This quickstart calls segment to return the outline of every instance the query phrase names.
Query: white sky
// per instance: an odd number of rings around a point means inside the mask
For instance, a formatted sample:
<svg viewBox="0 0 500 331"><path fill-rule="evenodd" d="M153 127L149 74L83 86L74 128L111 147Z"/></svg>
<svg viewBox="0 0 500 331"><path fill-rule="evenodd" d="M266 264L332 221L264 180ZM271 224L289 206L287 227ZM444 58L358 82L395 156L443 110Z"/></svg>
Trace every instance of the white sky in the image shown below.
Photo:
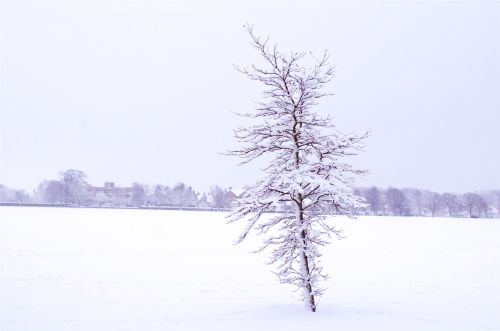
<svg viewBox="0 0 500 331"><path fill-rule="evenodd" d="M55 178L60 170L71 168L84 170L94 185L110 180L125 186L134 181L172 185L180 180L203 191L213 184L239 187L258 178L257 166L236 167L237 160L218 154L234 146L232 130L241 121L230 112L252 110L262 88L234 71L233 64L248 65L259 61L242 26L248 22L254 24L257 33L271 38L283 50L323 52L327 48L337 69L336 77L330 86L335 95L318 106L319 113L333 115L341 131L372 129L366 152L354 162L371 172L362 185L409 186L445 191L459 191L500 188L500 2L362 2L356 3L321 1L214 1L209 3L188 1L82 1L18 1L0 0L1 21L0 114L0 182L11 187L32 190L42 179Z"/></svg>

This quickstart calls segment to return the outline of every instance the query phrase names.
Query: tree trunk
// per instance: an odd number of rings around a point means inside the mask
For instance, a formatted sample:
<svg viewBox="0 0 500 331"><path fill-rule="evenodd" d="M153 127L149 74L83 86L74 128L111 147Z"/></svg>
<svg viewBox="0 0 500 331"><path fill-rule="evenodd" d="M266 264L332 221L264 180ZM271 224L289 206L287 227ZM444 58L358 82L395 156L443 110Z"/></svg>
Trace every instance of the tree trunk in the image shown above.
<svg viewBox="0 0 500 331"><path fill-rule="evenodd" d="M303 283L305 284L303 289L304 291L304 299L305 303L312 312L316 312L316 306L311 281L310 274L309 259L306 253L307 243L307 234L305 228L300 231L301 248L300 250L301 268L301 272ZM297 208L297 217L300 224L304 224L304 215L302 205L298 203ZM299 195L299 200L301 201L300 193Z"/></svg>
<svg viewBox="0 0 500 331"><path fill-rule="evenodd" d="M314 298L310 275L309 260L306 253L307 243L307 235L306 230L302 228L300 232L301 247L300 251L301 265L301 273L304 289L304 300L311 312L315 312L316 310L315 298ZM300 154L299 152L300 148L298 140L298 135L302 127L302 123L299 123L295 114L295 108L294 111L294 115L293 136L295 148L295 166L298 170L300 167ZM303 197L299 192L296 206L297 212L296 216L299 224L303 226L304 222Z"/></svg>
<svg viewBox="0 0 500 331"><path fill-rule="evenodd" d="M300 254L301 256L301 268L303 280L305 284L304 291L304 300L311 312L316 312L316 306L311 283L309 275L310 275L310 271L308 258L305 253L305 249L302 249ZM304 229L301 233L301 238L303 242L303 245L305 245L305 237L306 235Z"/></svg>

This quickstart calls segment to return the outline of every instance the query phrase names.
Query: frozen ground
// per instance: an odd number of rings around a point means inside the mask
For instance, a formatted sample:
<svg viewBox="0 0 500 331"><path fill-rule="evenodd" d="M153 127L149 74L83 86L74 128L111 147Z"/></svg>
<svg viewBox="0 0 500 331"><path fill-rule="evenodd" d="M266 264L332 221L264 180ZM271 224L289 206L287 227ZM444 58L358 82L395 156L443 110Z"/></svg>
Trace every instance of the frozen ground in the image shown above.
<svg viewBox="0 0 500 331"><path fill-rule="evenodd" d="M198 212L0 207L0 331L90 331L136 330L141 331L170 330L329 330L344 331L367 330L400 331L423 330L500 330L500 220L489 220L365 217L355 220L335 219L337 225L348 239L334 242L325 252L324 263L331 278L328 282L329 289L321 300L318 314L309 313L294 299L290 288L276 282L269 266L263 265L265 256L248 253L259 245L255 238L239 246L231 245L242 224L224 225L224 214L216 212Z"/></svg>

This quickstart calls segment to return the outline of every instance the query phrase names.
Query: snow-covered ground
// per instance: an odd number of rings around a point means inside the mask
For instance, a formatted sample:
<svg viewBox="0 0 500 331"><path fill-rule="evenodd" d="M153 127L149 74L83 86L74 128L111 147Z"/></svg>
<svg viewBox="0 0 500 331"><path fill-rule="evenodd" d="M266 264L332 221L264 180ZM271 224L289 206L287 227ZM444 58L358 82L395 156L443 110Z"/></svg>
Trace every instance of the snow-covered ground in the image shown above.
<svg viewBox="0 0 500 331"><path fill-rule="evenodd" d="M500 330L500 220L490 220L364 217L354 220L339 218L333 220L347 238L336 242L324 250L325 269L331 276L327 284L329 289L321 299L317 313L308 313L289 287L278 284L271 272L272 268L264 264L265 254L252 254L260 239L254 237L241 245L232 246L243 224L226 225L223 212L34 208L0 207L0 331L46 331L183 330L334 330L338 331L371 330L397 331L424 330Z"/></svg>

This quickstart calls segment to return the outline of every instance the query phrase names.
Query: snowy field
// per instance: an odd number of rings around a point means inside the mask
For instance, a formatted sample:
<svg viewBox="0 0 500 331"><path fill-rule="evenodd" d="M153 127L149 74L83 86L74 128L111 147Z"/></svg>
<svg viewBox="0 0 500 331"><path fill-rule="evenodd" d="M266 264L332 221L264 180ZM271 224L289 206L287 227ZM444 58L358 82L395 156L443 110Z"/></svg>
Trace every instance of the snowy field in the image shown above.
<svg viewBox="0 0 500 331"><path fill-rule="evenodd" d="M400 331L423 330L500 330L500 220L487 220L374 217L363 217L355 220L335 219L335 224L344 231L346 239L335 242L324 251L324 266L331 277L327 284L329 289L320 301L317 314L307 312L290 287L278 284L269 266L263 264L266 255L248 253L258 247L259 238L253 238L241 245L232 246L242 224L225 224L224 213L138 210L70 209L0 207L0 331L90 331L136 330L140 331L201 330L329 330L344 331L367 330Z"/></svg>

